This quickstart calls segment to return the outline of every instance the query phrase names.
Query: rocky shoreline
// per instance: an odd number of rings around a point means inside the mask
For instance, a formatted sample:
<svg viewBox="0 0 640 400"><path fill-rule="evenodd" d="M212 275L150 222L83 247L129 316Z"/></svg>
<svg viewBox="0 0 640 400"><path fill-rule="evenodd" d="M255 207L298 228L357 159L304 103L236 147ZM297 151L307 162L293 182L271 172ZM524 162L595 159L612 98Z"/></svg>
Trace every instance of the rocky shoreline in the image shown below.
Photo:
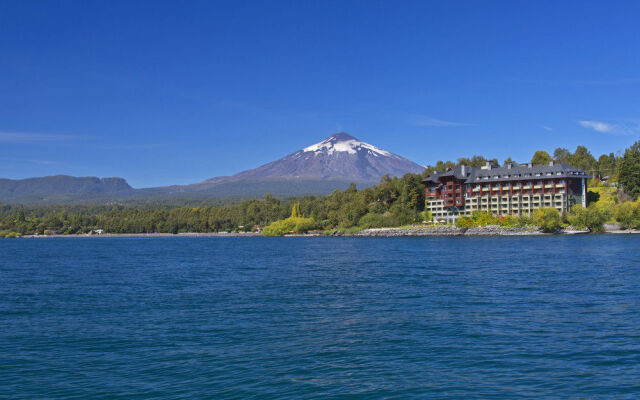
<svg viewBox="0 0 640 400"><path fill-rule="evenodd" d="M415 227L417 228L377 228L367 229L356 233L352 236L377 237L423 236L510 236L541 235L545 234L536 228L508 227L493 225L483 227L461 228L450 226L441 226L425 228Z"/></svg>
<svg viewBox="0 0 640 400"><path fill-rule="evenodd" d="M580 230L571 228L567 228L554 233L546 233L536 227L508 227L496 225L490 225L482 227L460 228L453 226L422 227L402 228L377 228L367 229L353 234L353 236L366 237L400 237L423 236L524 236L545 235L562 234L567 235L592 233L588 230ZM640 231L631 229L623 230L616 224L606 224L604 233L627 234L638 234Z"/></svg>

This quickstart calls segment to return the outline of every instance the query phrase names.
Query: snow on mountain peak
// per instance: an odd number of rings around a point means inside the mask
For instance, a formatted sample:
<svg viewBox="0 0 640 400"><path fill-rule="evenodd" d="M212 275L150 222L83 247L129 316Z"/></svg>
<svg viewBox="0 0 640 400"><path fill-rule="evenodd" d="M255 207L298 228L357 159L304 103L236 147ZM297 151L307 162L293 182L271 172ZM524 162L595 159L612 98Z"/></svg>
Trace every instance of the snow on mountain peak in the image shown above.
<svg viewBox="0 0 640 400"><path fill-rule="evenodd" d="M321 152L331 155L335 152L346 152L349 154L356 154L360 151L368 151L375 156L383 155L382 156L394 157L393 154L385 150L380 149L370 144L358 140L352 136L345 133L337 133L320 142L303 149L303 152Z"/></svg>

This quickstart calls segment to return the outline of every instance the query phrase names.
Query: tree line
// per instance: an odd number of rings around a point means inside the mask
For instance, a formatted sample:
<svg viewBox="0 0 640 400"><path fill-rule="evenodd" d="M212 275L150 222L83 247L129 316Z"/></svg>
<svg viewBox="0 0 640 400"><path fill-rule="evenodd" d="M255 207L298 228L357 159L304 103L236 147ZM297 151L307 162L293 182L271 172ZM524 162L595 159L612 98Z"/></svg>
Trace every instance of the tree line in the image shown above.
<svg viewBox="0 0 640 400"><path fill-rule="evenodd" d="M522 163L531 163L535 165L542 165L547 164L552 161L556 163L567 164L580 168L589 173L603 176L616 174L620 163L624 157L623 155L605 154L596 159L588 149L584 146L577 146L576 150L572 153L567 148L556 148L551 155L546 150L539 150L535 152L531 160L522 161ZM501 165L497 158L489 159L479 155L475 155L470 158L465 157L459 158L455 161L439 161L434 165L427 166L427 172L441 172L450 167L465 165L475 167L479 167L483 166L488 162L494 165ZM518 164L518 162L509 157L503 161L502 165L505 166L511 163Z"/></svg>

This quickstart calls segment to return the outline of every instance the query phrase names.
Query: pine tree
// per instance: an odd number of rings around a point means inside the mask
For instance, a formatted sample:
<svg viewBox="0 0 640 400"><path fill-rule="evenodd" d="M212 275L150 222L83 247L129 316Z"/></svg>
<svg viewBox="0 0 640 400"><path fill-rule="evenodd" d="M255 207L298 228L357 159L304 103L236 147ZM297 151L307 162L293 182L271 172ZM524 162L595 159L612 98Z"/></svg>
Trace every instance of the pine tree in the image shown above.
<svg viewBox="0 0 640 400"><path fill-rule="evenodd" d="M299 209L299 203L294 203L292 208L291 217L293 218L297 218L301 217L301 215Z"/></svg>
<svg viewBox="0 0 640 400"><path fill-rule="evenodd" d="M619 177L618 181L622 185L624 192L636 199L640 196L640 140L624 151L626 152L620 161L619 166Z"/></svg>

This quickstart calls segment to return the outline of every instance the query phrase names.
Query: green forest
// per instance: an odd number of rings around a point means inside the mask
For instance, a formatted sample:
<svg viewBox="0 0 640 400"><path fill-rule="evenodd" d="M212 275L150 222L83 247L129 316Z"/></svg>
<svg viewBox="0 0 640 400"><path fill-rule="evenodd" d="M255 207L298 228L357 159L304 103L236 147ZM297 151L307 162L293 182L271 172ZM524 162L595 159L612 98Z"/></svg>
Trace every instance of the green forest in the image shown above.
<svg viewBox="0 0 640 400"><path fill-rule="evenodd" d="M431 220L425 210L424 187L420 180L435 171L445 171L448 167L457 165L482 166L488 161L498 164L498 160L477 156L450 161L438 161L434 166L428 166L422 174L408 174L402 177L383 177L378 185L360 190L353 184L345 190L337 190L326 196L309 196L285 199L280 199L267 194L261 199L246 200L224 205L216 204L196 206L159 204L133 205L114 204L34 206L12 205L0 205L0 235L10 237L35 234L82 234L101 229L108 233L164 233L253 231L265 228L265 234L277 234L315 230L353 232L363 228L402 226ZM618 221L623 227L640 228L640 140L625 150L624 155L604 154L596 159L584 146L578 146L574 152L559 147L551 154L545 151L536 151L529 163L544 164L553 161L581 168L594 177L590 185L588 209L578 207L569 215L556 215L550 210L542 210L531 216L519 218L499 218L489 215L476 215L458 222L463 226L489 224L538 225L550 231L562 224L599 230L604 222ZM597 176L608 177L605 184ZM509 158L504 163L517 162Z"/></svg>

